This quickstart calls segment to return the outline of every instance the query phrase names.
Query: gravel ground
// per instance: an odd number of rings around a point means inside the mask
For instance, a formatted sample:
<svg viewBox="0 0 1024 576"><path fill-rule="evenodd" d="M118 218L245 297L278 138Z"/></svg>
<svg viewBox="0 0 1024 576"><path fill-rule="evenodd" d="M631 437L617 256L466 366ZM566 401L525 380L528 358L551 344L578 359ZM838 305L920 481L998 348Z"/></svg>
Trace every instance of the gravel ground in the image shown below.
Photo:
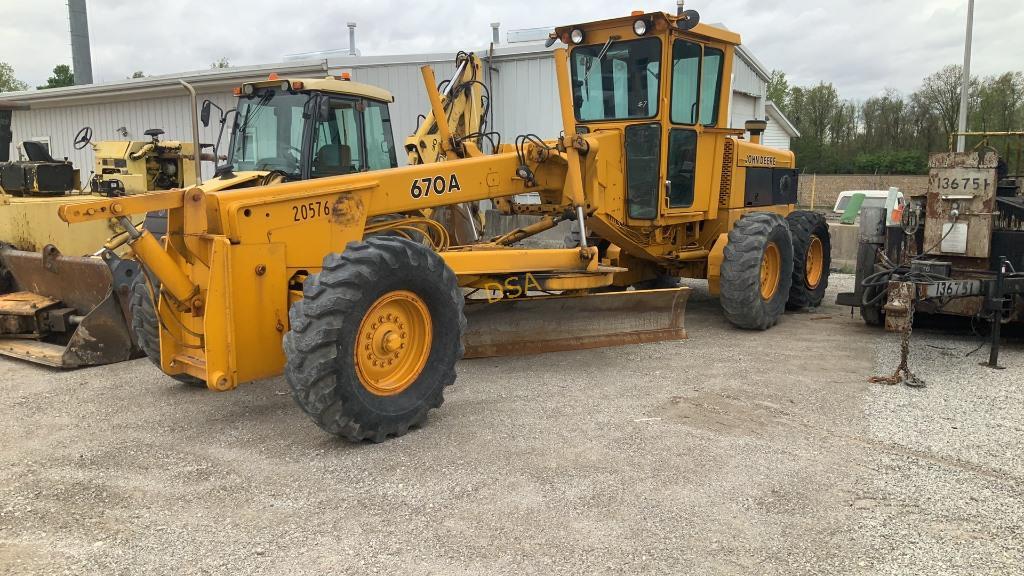
<svg viewBox="0 0 1024 576"><path fill-rule="evenodd" d="M1021 535L1024 419L1020 410L1024 351L1018 341L1004 348L1005 371L991 371L962 356L977 345L976 337L915 330L911 363L928 384L923 390L867 384L866 377L895 367L895 340L831 304L809 313L789 314L768 333L751 333L730 328L698 283L687 316L690 340L530 357L464 361L445 404L421 430L383 444L348 445L324 435L299 412L280 377L221 394L188 388L166 379L145 360L63 373L0 358L0 573L23 574L694 574L1015 574L1024 563ZM827 303L852 280L835 276Z"/></svg>

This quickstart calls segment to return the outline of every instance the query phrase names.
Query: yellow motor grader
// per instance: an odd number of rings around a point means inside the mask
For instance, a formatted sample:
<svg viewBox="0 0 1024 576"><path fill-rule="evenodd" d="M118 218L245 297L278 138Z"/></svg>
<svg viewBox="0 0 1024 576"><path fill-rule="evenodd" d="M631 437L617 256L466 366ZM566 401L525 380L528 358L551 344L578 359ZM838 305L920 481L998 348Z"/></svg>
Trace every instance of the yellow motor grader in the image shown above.
<svg viewBox="0 0 1024 576"><path fill-rule="evenodd" d="M422 69L439 151L410 166L219 190L196 187L66 206L59 213L69 224L167 209L169 230L161 243L147 230L129 229L131 248L148 278L132 300L133 314L158 342L160 368L167 374L221 391L284 372L299 406L324 430L348 439L381 441L423 423L455 378L455 364L461 357L530 352L685 337L680 318L688 289L635 290L668 277L706 278L730 321L741 328L765 329L776 323L786 307L816 306L829 279L829 234L822 216L795 210L798 177L792 153L759 144L764 122L747 122L748 139L727 124L736 33L699 23L696 11L675 14L649 13L557 28L550 39L567 45L553 51L563 126L557 141L522 134L485 152L478 134L453 134L444 99L429 68ZM425 215L435 209L487 199L505 213L537 215L535 223L499 237L453 244L446 228ZM296 100L306 132L319 137L301 157L317 156L339 132L341 119L334 101L293 85L277 88ZM578 247L527 250L518 241L572 219L580 228ZM266 106L274 97L264 84L243 84L253 106ZM519 203L515 196L537 193L540 203ZM632 325L616 334L609 332L623 316ZM499 296L490 300L472 297L477 290ZM427 152L434 140L410 143Z"/></svg>

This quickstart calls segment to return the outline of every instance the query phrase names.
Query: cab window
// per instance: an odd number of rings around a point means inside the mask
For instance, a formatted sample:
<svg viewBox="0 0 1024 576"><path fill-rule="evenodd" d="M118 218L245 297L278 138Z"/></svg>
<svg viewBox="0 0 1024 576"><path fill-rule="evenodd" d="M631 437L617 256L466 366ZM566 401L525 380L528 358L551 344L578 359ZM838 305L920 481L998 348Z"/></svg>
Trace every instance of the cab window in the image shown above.
<svg viewBox="0 0 1024 576"><path fill-rule="evenodd" d="M719 111L720 93L724 55L722 50L705 46L703 57L700 92L701 96L700 105L700 116L701 124L705 126L714 126L717 121Z"/></svg>
<svg viewBox="0 0 1024 576"><path fill-rule="evenodd" d="M372 170L389 168L397 166L396 152L392 144L393 140L392 127L387 104L379 102L367 101L363 114L363 122L366 128L366 151L367 169Z"/></svg>
<svg viewBox="0 0 1024 576"><path fill-rule="evenodd" d="M271 89L259 89L250 96L240 100L236 115L234 133L231 145L229 162L238 170L279 170L295 177L299 176L300 159L305 122L303 112L308 98L307 94L282 92Z"/></svg>
<svg viewBox="0 0 1024 576"><path fill-rule="evenodd" d="M700 45L691 42L679 40L674 43L673 50L671 103L671 121L675 123L692 125L697 123L701 49Z"/></svg>
<svg viewBox="0 0 1024 576"><path fill-rule="evenodd" d="M615 41L606 47L604 43L577 47L572 50L571 67L574 104L577 120L582 122L655 117L658 112L661 42L657 37L624 41Z"/></svg>
<svg viewBox="0 0 1024 576"><path fill-rule="evenodd" d="M673 45L671 108L670 119L675 124L714 126L717 122L720 104L720 94L724 57L723 51L717 48L703 47L699 44L683 40L677 40Z"/></svg>
<svg viewBox="0 0 1024 576"><path fill-rule="evenodd" d="M316 127L311 165L311 178L320 177L347 174L361 170L363 156L361 139L364 103L356 99L331 97L330 102L330 113L327 120L319 122Z"/></svg>

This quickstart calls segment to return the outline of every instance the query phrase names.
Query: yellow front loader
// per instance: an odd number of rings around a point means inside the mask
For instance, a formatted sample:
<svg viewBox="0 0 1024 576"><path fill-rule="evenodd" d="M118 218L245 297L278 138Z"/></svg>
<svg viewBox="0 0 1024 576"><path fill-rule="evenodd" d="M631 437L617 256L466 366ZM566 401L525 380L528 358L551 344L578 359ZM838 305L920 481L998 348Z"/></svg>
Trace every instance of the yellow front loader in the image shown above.
<svg viewBox="0 0 1024 576"><path fill-rule="evenodd" d="M159 364L165 373L221 391L284 372L299 406L323 429L348 439L380 441L423 423L429 410L442 404L444 388L455 381L455 363L463 356L530 352L685 337L681 318L688 289L636 290L682 276L707 279L730 321L743 328L764 329L776 323L785 308L812 306L820 302L828 276L828 231L820 217L794 210L797 174L792 153L758 144L763 122L750 123L751 141L727 125L731 69L738 34L698 23L695 11L673 15L652 12L557 29L552 38L569 46L554 51L562 124L557 141L522 134L487 154L473 136L453 133L444 102L428 68L424 72L438 147L432 161L396 168L217 191L196 187L65 207L60 216L70 223L168 209L168 233L162 243L147 232L132 229L129 244L149 278L159 305L148 313L151 331L159 335ZM536 223L502 236L469 243L452 242L448 229L428 217L436 209L488 199L506 213L536 215ZM559 249L523 249L518 241L572 219L579 228L578 245ZM315 102L306 108L313 133L331 132L331 103ZM540 204L519 204L515 196L535 192Z"/></svg>

